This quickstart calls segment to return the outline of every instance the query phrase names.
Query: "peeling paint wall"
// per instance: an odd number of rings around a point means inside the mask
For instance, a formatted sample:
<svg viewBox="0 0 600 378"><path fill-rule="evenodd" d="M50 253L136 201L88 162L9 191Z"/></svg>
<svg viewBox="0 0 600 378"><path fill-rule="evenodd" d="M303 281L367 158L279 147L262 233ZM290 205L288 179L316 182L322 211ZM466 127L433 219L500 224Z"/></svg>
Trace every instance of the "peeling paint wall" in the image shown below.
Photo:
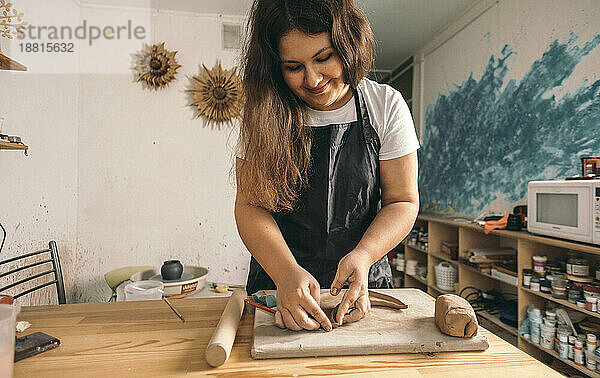
<svg viewBox="0 0 600 378"><path fill-rule="evenodd" d="M580 156L600 154L600 74L597 67L600 56L600 3L593 1L501 0L424 58L424 128L423 147L420 152L420 185L423 206L472 216L488 213L504 214L511 211L516 204L524 203L527 191L527 182L531 180L557 179L580 173Z"/></svg>
<svg viewBox="0 0 600 378"><path fill-rule="evenodd" d="M189 106L190 77L200 73L202 63L211 68L220 60L224 69L235 66L239 51L221 49L221 22L241 23L240 17L104 7L82 7L71 1L61 0L43 7L21 7L32 22L56 22L56 14L67 14L73 25L82 20L101 25L132 19L148 28L148 43L166 42L166 49L178 51L176 58L181 66L175 80L165 89L150 91L134 81L132 54L141 50L144 41L128 41L124 46L98 39L91 47L80 41L76 55L19 55L17 40L2 51L29 65L26 73L0 72L0 117L5 117L4 132L21 136L30 147L29 157L14 151L0 151L0 220L9 233L0 259L47 247L48 240L56 240L61 258L68 302L105 301L111 293L102 275L110 270L129 265L160 265L166 259L179 259L184 263L209 267L209 281L244 284L250 257L238 236L233 215L234 190L231 169L236 135L234 126L206 127ZM56 303L50 290L29 297L23 304ZM54 16L42 21L47 12Z"/></svg>

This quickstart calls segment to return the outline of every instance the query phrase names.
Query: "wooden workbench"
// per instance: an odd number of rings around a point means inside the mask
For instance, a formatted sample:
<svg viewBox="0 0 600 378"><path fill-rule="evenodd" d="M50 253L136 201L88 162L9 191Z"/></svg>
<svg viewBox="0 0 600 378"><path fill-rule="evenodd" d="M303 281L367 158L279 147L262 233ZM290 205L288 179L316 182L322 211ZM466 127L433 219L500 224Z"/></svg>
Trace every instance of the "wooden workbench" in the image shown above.
<svg viewBox="0 0 600 378"><path fill-rule="evenodd" d="M57 348L15 363L15 377L61 377L104 376L113 378L123 376L213 376L242 377L354 375L425 376L497 377L502 376L537 377L560 376L553 370L484 329L480 330L490 340L490 348L483 352L454 352L434 354L403 354L262 360L253 360L250 355L254 309L246 309L240 325L229 361L219 368L211 368L204 359L205 349L228 298L191 298L171 301L187 321L183 324L163 301L97 303L24 307L17 320L27 320L33 325L21 335L41 331L61 339L61 345Z"/></svg>

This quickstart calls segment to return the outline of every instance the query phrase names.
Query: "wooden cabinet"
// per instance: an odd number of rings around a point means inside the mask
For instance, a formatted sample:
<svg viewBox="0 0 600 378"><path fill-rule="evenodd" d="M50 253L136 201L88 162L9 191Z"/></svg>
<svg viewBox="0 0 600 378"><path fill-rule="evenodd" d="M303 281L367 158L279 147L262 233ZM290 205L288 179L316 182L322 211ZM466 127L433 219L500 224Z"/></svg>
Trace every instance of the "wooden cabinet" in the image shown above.
<svg viewBox="0 0 600 378"><path fill-rule="evenodd" d="M534 291L522 287L523 278L522 270L532 268L532 255L547 255L549 260L561 256L566 256L571 251L580 254L590 261L590 267L600 267L600 247L594 245L534 235L524 231L495 230L487 235L483 233L483 228L467 219L448 218L439 215L421 214L418 218L416 225L428 229L428 245L427 250L405 243L405 260L416 260L427 266L427 279L405 274L405 287L414 287L422 289L434 297L447 292L436 287L434 266L446 260L458 268L458 294L463 289L470 286L485 290L494 289L507 294L511 293L517 298L518 308L518 323L520 324L526 319L528 306L532 304L543 310L549 305L553 307L559 306L582 312L591 317L600 318L600 313L588 311L562 299L555 299L552 295ZM458 243L459 259L465 256L471 248L500 247L514 247L517 251L518 284L509 283L458 261L452 261L449 255L441 252L441 241ZM479 317L484 319L511 335L514 340L507 340L529 354L544 362L556 364L564 363L589 376L600 378L600 374L579 366L568 360L560 360L555 352L530 343L518 335L517 329L501 322L498 315L483 312L478 312ZM590 270L590 275L594 276L594 272Z"/></svg>

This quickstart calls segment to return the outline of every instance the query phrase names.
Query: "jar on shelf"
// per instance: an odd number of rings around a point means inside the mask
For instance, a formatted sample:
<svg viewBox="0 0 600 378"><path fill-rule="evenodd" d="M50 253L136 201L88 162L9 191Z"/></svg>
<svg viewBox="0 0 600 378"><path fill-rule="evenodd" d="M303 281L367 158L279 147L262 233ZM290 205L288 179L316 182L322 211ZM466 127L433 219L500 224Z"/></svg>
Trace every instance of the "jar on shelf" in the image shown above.
<svg viewBox="0 0 600 378"><path fill-rule="evenodd" d="M533 291L540 291L540 279L538 275L533 275L530 282L530 289Z"/></svg>
<svg viewBox="0 0 600 378"><path fill-rule="evenodd" d="M546 268L547 256L543 255L535 255L532 257L533 261L533 271L539 274L545 274Z"/></svg>
<svg viewBox="0 0 600 378"><path fill-rule="evenodd" d="M580 287L576 286L573 285L568 288L568 301L571 303L576 304L578 299L582 298L582 290Z"/></svg>
<svg viewBox="0 0 600 378"><path fill-rule="evenodd" d="M533 270L531 269L523 269L523 287L527 288L529 289L531 285L531 279L533 276Z"/></svg>
<svg viewBox="0 0 600 378"><path fill-rule="evenodd" d="M551 282L550 280L544 278L540 280L540 291L544 293L550 294L552 293Z"/></svg>
<svg viewBox="0 0 600 378"><path fill-rule="evenodd" d="M574 361L576 365L583 366L584 364L584 357L583 346L583 342L579 340L575 340L574 357Z"/></svg>
<svg viewBox="0 0 600 378"><path fill-rule="evenodd" d="M563 278L558 278L558 276L553 276L555 277L552 281L552 295L554 298L561 299L567 299L567 281Z"/></svg>
<svg viewBox="0 0 600 378"><path fill-rule="evenodd" d="M559 275L563 273L564 273L561 269L561 265L556 261L548 261L545 268L546 270L546 274L551 275Z"/></svg>
<svg viewBox="0 0 600 378"><path fill-rule="evenodd" d="M589 275L589 263L587 259L579 257L572 257L568 259L567 266L567 273L572 275L581 277L585 277Z"/></svg>

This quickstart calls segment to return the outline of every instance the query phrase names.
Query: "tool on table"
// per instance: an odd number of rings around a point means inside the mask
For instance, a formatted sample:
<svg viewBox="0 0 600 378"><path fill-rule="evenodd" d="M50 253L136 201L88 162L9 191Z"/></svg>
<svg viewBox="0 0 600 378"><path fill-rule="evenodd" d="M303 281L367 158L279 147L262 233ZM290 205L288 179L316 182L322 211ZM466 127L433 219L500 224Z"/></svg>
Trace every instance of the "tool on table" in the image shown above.
<svg viewBox="0 0 600 378"><path fill-rule="evenodd" d="M238 288L245 288L245 285L229 284L221 283L211 282L209 287L216 291L214 292L223 293L229 291L233 291Z"/></svg>
<svg viewBox="0 0 600 378"><path fill-rule="evenodd" d="M177 295L174 295L169 297L169 299L180 299L185 298L189 295L187 294L181 294Z"/></svg>
<svg viewBox="0 0 600 378"><path fill-rule="evenodd" d="M163 298L163 299L175 314L177 316L181 319L182 322L185 322L185 320L183 316L179 313L169 301L167 298Z"/></svg>
<svg viewBox="0 0 600 378"><path fill-rule="evenodd" d="M229 299L213 335L210 340L205 353L205 358L210 366L217 367L226 362L230 354L240 320L242 316L244 307L244 300L246 297L246 293L245 289L236 289Z"/></svg>
<svg viewBox="0 0 600 378"><path fill-rule="evenodd" d="M273 314L277 313L276 312L276 310L272 308L270 308L254 301L248 298L244 299L244 302L253 306L260 309L264 310Z"/></svg>
<svg viewBox="0 0 600 378"><path fill-rule="evenodd" d="M401 301L396 298L389 295L369 290L368 289L369 300L372 306L382 307L386 307L394 309L405 309L409 307ZM330 311L332 312L327 311L329 320L332 324L333 328L336 328L338 325L335 319L341 302ZM350 307L345 315L349 314L357 308L355 307Z"/></svg>

